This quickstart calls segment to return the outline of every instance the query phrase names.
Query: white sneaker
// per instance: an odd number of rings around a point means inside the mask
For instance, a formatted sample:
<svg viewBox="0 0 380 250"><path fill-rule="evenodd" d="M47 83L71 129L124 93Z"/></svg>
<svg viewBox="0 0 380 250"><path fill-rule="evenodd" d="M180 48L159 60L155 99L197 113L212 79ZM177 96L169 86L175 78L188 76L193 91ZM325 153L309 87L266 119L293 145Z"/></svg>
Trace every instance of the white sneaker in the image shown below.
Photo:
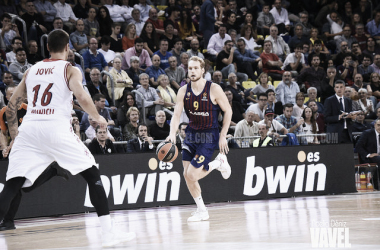
<svg viewBox="0 0 380 250"><path fill-rule="evenodd" d="M203 211L199 211L197 208L197 211L193 212L191 217L188 218L187 222L197 222L207 220L209 219L209 215L207 210Z"/></svg>
<svg viewBox="0 0 380 250"><path fill-rule="evenodd" d="M221 164L217 169L221 172L222 176L224 179L228 179L230 177L231 173L231 168L227 160L227 159L226 155L222 154L217 154L219 155L215 158L221 162Z"/></svg>
<svg viewBox="0 0 380 250"><path fill-rule="evenodd" d="M125 233L127 232L116 232L116 230L112 230L110 231L102 234L102 247L110 247L118 244L124 242L132 240L136 237L136 234L133 232Z"/></svg>

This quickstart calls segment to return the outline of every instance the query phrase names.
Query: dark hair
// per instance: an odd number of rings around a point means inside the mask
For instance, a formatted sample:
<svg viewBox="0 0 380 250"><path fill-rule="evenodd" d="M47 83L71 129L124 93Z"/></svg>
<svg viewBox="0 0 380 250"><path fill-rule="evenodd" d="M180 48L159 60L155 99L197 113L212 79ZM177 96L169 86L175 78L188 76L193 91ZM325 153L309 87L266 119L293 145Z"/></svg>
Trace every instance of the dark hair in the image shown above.
<svg viewBox="0 0 380 250"><path fill-rule="evenodd" d="M106 25L110 25L110 27L113 23L113 20L111 19L109 11L107 7L103 6L102 6L100 7L99 7L97 15L96 14L99 23L104 23ZM106 17L104 18L100 15L100 11L103 9L104 9L106 13Z"/></svg>
<svg viewBox="0 0 380 250"><path fill-rule="evenodd" d="M120 26L121 28L122 24L118 22L114 22L112 25L112 28L116 28L114 27Z"/></svg>
<svg viewBox="0 0 380 250"><path fill-rule="evenodd" d="M136 45L138 43L144 43L144 40L142 38L138 37L137 39L136 37L134 44Z"/></svg>
<svg viewBox="0 0 380 250"><path fill-rule="evenodd" d="M376 43L376 39L372 36L368 37L367 37L366 41L366 45L368 45L368 42L370 38L374 41L375 41ZM375 42L375 47L376 45L376 44Z"/></svg>
<svg viewBox="0 0 380 250"><path fill-rule="evenodd" d="M3 16L2 14L0 20L2 21L5 19L3 18L8 18L8 19L12 20L12 18L8 13L4 13Z"/></svg>
<svg viewBox="0 0 380 250"><path fill-rule="evenodd" d="M298 48L302 50L303 48L303 43L299 43L295 45L295 48Z"/></svg>
<svg viewBox="0 0 380 250"><path fill-rule="evenodd" d="M141 126L145 126L147 128L147 132L149 136L149 127L144 123L140 123L137 128L137 134L139 130L139 129Z"/></svg>
<svg viewBox="0 0 380 250"><path fill-rule="evenodd" d="M180 122L178 129L182 129L180 128L184 125L188 126L187 125L190 123L183 122L181 124Z"/></svg>
<svg viewBox="0 0 380 250"><path fill-rule="evenodd" d="M313 54L311 58L312 61L314 59L312 58L318 57L316 58L320 59L320 56L316 54Z"/></svg>
<svg viewBox="0 0 380 250"><path fill-rule="evenodd" d="M354 44L360 45L359 44L359 43L355 41L356 42L352 42L351 45L351 49Z"/></svg>
<svg viewBox="0 0 380 250"><path fill-rule="evenodd" d="M146 31L146 28L148 24L152 25L152 30L151 39L153 42L154 46L158 47L157 44L158 44L158 40L155 25L154 27L153 23L149 22L145 22L144 26L142 30L139 38L136 38L135 42L138 39L143 39L140 37L143 37L145 39L149 39Z"/></svg>
<svg viewBox="0 0 380 250"><path fill-rule="evenodd" d="M242 43L246 44L245 40L243 38L239 38L237 41L237 43L240 42L244 42Z"/></svg>
<svg viewBox="0 0 380 250"><path fill-rule="evenodd" d="M366 53L362 53L363 59L365 58L369 58L371 61L372 63L373 59L372 56L370 54Z"/></svg>
<svg viewBox="0 0 380 250"><path fill-rule="evenodd" d="M245 34L248 29L252 30L251 31L251 36L249 37L253 37L254 31L252 26L250 25L245 24L245 25L242 26L240 33L241 37L245 37Z"/></svg>
<svg viewBox="0 0 380 250"><path fill-rule="evenodd" d="M257 95L257 99L258 99L262 96L267 97L268 99L268 97L267 93L260 93L258 94Z"/></svg>
<svg viewBox="0 0 380 250"><path fill-rule="evenodd" d="M341 80L338 80L334 82L334 88L336 84L343 84L345 87L345 81Z"/></svg>
<svg viewBox="0 0 380 250"><path fill-rule="evenodd" d="M293 108L294 105L291 103L285 103L287 104L283 105L283 110L285 110L285 108Z"/></svg>
<svg viewBox="0 0 380 250"><path fill-rule="evenodd" d="M131 92L127 92L123 95L123 99L121 103L120 104L119 108L122 108L126 111L124 112L129 111L127 110L131 107L128 104L128 100L127 102L128 96L132 96L135 104L136 106L136 100L134 94Z"/></svg>
<svg viewBox="0 0 380 250"><path fill-rule="evenodd" d="M98 124L95 129L96 134L97 134L99 129L100 129L100 127ZM106 132L108 130L106 126L105 128Z"/></svg>
<svg viewBox="0 0 380 250"><path fill-rule="evenodd" d="M94 102L96 101L100 101L102 99L106 99L106 96L102 94L98 93L99 94L95 94L92 98Z"/></svg>
<svg viewBox="0 0 380 250"><path fill-rule="evenodd" d="M274 93L276 92L272 89L269 89L265 92L268 96L268 94L273 92Z"/></svg>
<svg viewBox="0 0 380 250"><path fill-rule="evenodd" d="M169 43L168 39L164 38L160 40L159 44L161 47L161 43L164 42L168 42Z"/></svg>
<svg viewBox="0 0 380 250"><path fill-rule="evenodd" d="M303 117L304 121L306 121L305 110L308 108L311 110L312 114L310 120L312 127L312 133L315 134L317 133L317 126L314 114L315 114L311 108L310 107L305 107L302 114L302 119Z"/></svg>
<svg viewBox="0 0 380 250"><path fill-rule="evenodd" d="M15 41L18 40L22 41L22 38L18 36L14 37L12 40L12 44L15 44Z"/></svg>
<svg viewBox="0 0 380 250"><path fill-rule="evenodd" d="M314 41L314 45L318 44L322 45L322 41L318 39Z"/></svg>
<svg viewBox="0 0 380 250"><path fill-rule="evenodd" d="M224 43L224 45L227 45L229 43L234 42L231 40L226 40Z"/></svg>
<svg viewBox="0 0 380 250"><path fill-rule="evenodd" d="M218 30L219 32L219 29L223 27L226 28L227 28L225 24L220 24Z"/></svg>
<svg viewBox="0 0 380 250"><path fill-rule="evenodd" d="M174 25L172 23L168 22L167 22L164 27L164 29L165 31L170 24L174 29Z"/></svg>
<svg viewBox="0 0 380 250"><path fill-rule="evenodd" d="M69 36L67 32L63 30L54 30L49 33L47 41L48 47L49 52L57 53L63 51L69 42Z"/></svg>
<svg viewBox="0 0 380 250"><path fill-rule="evenodd" d="M8 74L12 75L13 78L13 76L11 72L9 71L3 71L2 78L4 78L4 74Z"/></svg>
<svg viewBox="0 0 380 250"><path fill-rule="evenodd" d="M173 41L174 46L177 42L179 42L183 43L183 40L178 37L179 38L175 38ZM162 41L162 40L161 39L161 41Z"/></svg>
<svg viewBox="0 0 380 250"><path fill-rule="evenodd" d="M181 12L180 18L180 22L183 29L186 25L186 29L189 31L193 30L192 29L193 22L191 16L192 16L189 9L183 9ZM182 12L186 12L186 19L182 13Z"/></svg>
<svg viewBox="0 0 380 250"><path fill-rule="evenodd" d="M15 54L19 53L17 52L24 51L26 54L26 49L22 47L17 49L16 48Z"/></svg>
<svg viewBox="0 0 380 250"><path fill-rule="evenodd" d="M106 44L106 45L110 43L112 41L109 39L112 39L108 36L102 36L100 42L102 44Z"/></svg>
<svg viewBox="0 0 380 250"><path fill-rule="evenodd" d="M56 17L54 18L52 23L53 23L57 20L59 20L63 21L62 18L58 17Z"/></svg>

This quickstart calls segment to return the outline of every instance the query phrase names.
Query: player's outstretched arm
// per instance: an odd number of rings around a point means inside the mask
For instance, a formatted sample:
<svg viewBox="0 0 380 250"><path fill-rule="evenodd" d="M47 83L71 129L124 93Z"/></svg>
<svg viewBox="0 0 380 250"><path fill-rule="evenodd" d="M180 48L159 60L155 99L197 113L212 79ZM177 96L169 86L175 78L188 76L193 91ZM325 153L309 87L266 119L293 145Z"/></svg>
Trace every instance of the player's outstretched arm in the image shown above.
<svg viewBox="0 0 380 250"><path fill-rule="evenodd" d="M184 102L183 102L186 91L187 86L185 85L179 89L177 96L177 102L175 107L174 112L170 125L170 131L169 135L166 140L166 141L170 141L175 144L176 142L176 133L178 129L181 113L182 113L184 105Z"/></svg>
<svg viewBox="0 0 380 250"><path fill-rule="evenodd" d="M227 154L229 150L227 140L226 138L229 127L231 122L232 114L232 110L227 98L227 97L220 86L216 84L212 84L212 88L211 90L216 102L224 113L223 124L222 129L220 133L219 145L220 153Z"/></svg>
<svg viewBox="0 0 380 250"><path fill-rule="evenodd" d="M103 118L105 117L100 116L95 107L93 102L91 98L85 91L82 84L82 75L80 71L80 70L75 67L71 66L69 66L67 70L68 79L70 88L77 99L80 105L86 113L88 113L94 120L98 122L99 126L103 127L107 127L107 121Z"/></svg>
<svg viewBox="0 0 380 250"><path fill-rule="evenodd" d="M20 107L23 102L24 102L26 95L26 88L25 79L29 71L29 69L23 76L22 80L21 81L17 87L8 103L8 105L6 111L5 111L8 124L8 127L10 135L12 140L14 140L18 133L18 124L17 111Z"/></svg>

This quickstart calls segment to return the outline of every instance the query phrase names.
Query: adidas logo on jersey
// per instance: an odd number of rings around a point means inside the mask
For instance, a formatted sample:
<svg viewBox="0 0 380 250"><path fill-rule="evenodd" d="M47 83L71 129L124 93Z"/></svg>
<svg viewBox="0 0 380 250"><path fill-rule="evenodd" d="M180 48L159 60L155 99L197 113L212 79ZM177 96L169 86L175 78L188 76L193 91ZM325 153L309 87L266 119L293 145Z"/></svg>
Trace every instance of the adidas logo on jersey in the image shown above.
<svg viewBox="0 0 380 250"><path fill-rule="evenodd" d="M193 112L189 110L189 113L193 115L204 116L209 116L209 112Z"/></svg>

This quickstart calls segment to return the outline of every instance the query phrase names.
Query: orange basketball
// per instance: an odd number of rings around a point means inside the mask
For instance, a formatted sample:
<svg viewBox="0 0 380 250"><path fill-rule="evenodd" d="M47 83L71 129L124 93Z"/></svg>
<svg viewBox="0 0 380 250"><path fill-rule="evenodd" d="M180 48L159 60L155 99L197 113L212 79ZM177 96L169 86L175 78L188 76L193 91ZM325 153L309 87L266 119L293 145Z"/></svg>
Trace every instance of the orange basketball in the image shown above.
<svg viewBox="0 0 380 250"><path fill-rule="evenodd" d="M166 141L165 142L161 142L157 147L156 153L159 160L165 162L172 162L177 158L178 154L178 149L176 145L170 142Z"/></svg>

